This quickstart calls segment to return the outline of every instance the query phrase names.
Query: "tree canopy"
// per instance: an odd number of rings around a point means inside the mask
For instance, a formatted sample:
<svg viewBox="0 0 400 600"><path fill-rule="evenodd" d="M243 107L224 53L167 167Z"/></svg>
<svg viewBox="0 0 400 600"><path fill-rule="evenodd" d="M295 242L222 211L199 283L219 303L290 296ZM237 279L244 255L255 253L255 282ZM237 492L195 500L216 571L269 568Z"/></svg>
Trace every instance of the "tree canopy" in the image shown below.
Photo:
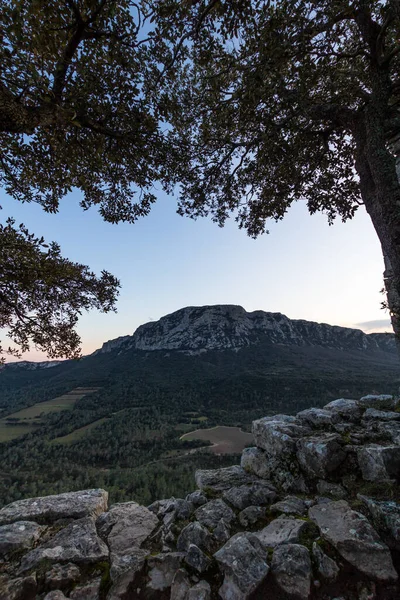
<svg viewBox="0 0 400 600"><path fill-rule="evenodd" d="M168 192L179 190L179 213L195 217L209 215L221 226L232 213L241 227L254 237L267 230L267 219L282 219L293 201L306 200L310 213L323 210L331 222L338 216L344 220L352 218L360 204L364 204L380 239L387 267L386 280L394 326L399 330L400 296L400 194L392 142L400 133L399 103L400 97L400 0L294 0L213 0L194 2L139 0L70 0L43 2L39 0L2 0L0 60L0 168L3 188L17 200L38 202L49 212L57 211L61 199L76 187L82 195L82 208L97 206L105 220L134 222L138 217L147 215L156 198L153 185L157 182ZM102 280L103 289L116 290L114 279Z"/></svg>

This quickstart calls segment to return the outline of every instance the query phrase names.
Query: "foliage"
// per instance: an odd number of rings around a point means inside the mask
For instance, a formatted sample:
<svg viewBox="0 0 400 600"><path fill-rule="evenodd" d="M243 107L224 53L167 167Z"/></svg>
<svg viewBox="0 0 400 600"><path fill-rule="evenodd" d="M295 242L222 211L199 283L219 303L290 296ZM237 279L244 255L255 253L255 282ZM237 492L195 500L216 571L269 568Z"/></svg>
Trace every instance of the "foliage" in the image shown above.
<svg viewBox="0 0 400 600"><path fill-rule="evenodd" d="M70 356L78 356L80 339L74 328L82 311L94 308L107 312L113 310L119 284L116 278L104 270L99 278L85 266L70 261L62 257L59 246L54 243L47 245L44 240L33 235L22 225L15 229L13 220L8 220L6 225L0 225L0 328L8 330L8 335L21 352L27 352L32 344L38 349L46 351L49 357ZM19 355L17 349L9 348L9 353Z"/></svg>

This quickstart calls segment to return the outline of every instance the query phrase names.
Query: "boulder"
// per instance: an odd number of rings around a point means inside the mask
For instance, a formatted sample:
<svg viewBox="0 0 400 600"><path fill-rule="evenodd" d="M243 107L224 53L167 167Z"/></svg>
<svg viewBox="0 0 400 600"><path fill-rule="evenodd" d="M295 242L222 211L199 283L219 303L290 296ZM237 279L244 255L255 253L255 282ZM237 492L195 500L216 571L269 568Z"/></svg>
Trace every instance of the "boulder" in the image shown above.
<svg viewBox="0 0 400 600"><path fill-rule="evenodd" d="M113 581L118 577L126 570L133 568L135 572L141 569L145 557L147 553L141 548L155 530L159 524L159 519L148 509L134 502L128 502L113 505L108 512L100 516L96 522L99 533L107 542L110 550L111 566L110 574Z"/></svg>
<svg viewBox="0 0 400 600"><path fill-rule="evenodd" d="M187 572L183 569L179 569L176 573L174 577L172 582L171 589L170 600L187 600L189 590L191 586L189 578Z"/></svg>
<svg viewBox="0 0 400 600"><path fill-rule="evenodd" d="M294 496L287 496L282 500L274 504L270 508L271 513L295 514L293 515L303 516L306 511L306 506L303 500Z"/></svg>
<svg viewBox="0 0 400 600"><path fill-rule="evenodd" d="M185 563L191 567L199 573L202 573L208 569L211 563L210 559L209 559L199 547L194 544L190 544L185 557Z"/></svg>
<svg viewBox="0 0 400 600"><path fill-rule="evenodd" d="M400 480L400 446L383 446L375 444L369 444L358 449L357 454L358 463L361 469L363 478L368 481L380 481L393 479Z"/></svg>
<svg viewBox="0 0 400 600"><path fill-rule="evenodd" d="M342 398L330 402L322 408L325 410L330 411L341 417L343 419L354 422L359 421L362 415L362 411L355 400Z"/></svg>
<svg viewBox="0 0 400 600"><path fill-rule="evenodd" d="M23 573L38 566L44 560L53 563L66 562L71 562L79 564L92 564L108 559L108 549L104 542L98 537L92 517L85 517L85 518L74 521L54 535L49 541L30 551L22 559L19 573Z"/></svg>
<svg viewBox="0 0 400 600"><path fill-rule="evenodd" d="M308 549L302 545L289 543L281 545L275 548L271 564L271 570L278 588L283 593L303 600L307 600L310 594L311 580L312 573L311 562Z"/></svg>
<svg viewBox="0 0 400 600"><path fill-rule="evenodd" d="M223 492L223 499L228 502L236 508L242 510L249 506L255 505L262 506L271 504L276 497L276 489L270 483L258 481L250 485L244 485L230 488L230 489Z"/></svg>
<svg viewBox="0 0 400 600"><path fill-rule="evenodd" d="M325 554L317 542L313 542L312 551L313 557L317 566L318 573L323 579L328 580L335 580L339 573L339 568L336 562Z"/></svg>
<svg viewBox="0 0 400 600"><path fill-rule="evenodd" d="M75 587L68 597L72 600L99 600L100 596L101 582L101 578L97 578L88 582L84 585L82 585Z"/></svg>
<svg viewBox="0 0 400 600"><path fill-rule="evenodd" d="M177 521L184 520L188 520L193 512L195 507L192 503L186 500L182 499L175 499L172 510L168 510L168 512L164 515L163 519L163 523L167 528Z"/></svg>
<svg viewBox="0 0 400 600"><path fill-rule="evenodd" d="M318 408L312 408L301 411L297 414L297 418L305 423L309 426L315 429L331 428L335 424L340 421L340 416L336 413L332 411L324 409Z"/></svg>
<svg viewBox="0 0 400 600"><path fill-rule="evenodd" d="M195 516L200 523L206 527L215 528L221 519L223 519L225 523L229 524L235 519L235 515L231 508L221 499L215 499L199 507L195 512Z"/></svg>
<svg viewBox="0 0 400 600"><path fill-rule="evenodd" d="M323 480L319 480L317 484L317 489L318 493L322 496L331 496L337 499L343 499L348 495L346 491L342 485Z"/></svg>
<svg viewBox="0 0 400 600"><path fill-rule="evenodd" d="M66 596L64 594L61 590L56 590L49 592L44 598L44 600L67 600Z"/></svg>
<svg viewBox="0 0 400 600"><path fill-rule="evenodd" d="M82 491L65 493L57 495L19 500L8 505L0 510L0 525L11 523L18 521L34 521L40 524L50 524L60 519L79 519L90 516L95 517L107 510L108 494L105 490L99 489L93 489Z"/></svg>
<svg viewBox="0 0 400 600"><path fill-rule="evenodd" d="M62 564L55 563L52 568L45 573L45 585L47 590L64 590L70 588L79 581L81 573L78 567L72 563Z"/></svg>
<svg viewBox="0 0 400 600"><path fill-rule="evenodd" d="M37 584L35 574L27 577L21 578L10 579L6 576L2 577L0 575L0 600L33 600L36 598Z"/></svg>
<svg viewBox="0 0 400 600"><path fill-rule="evenodd" d="M255 533L256 536L265 548L273 548L284 543L295 543L299 542L301 536L310 530L310 526L308 522L303 520L286 517L278 517L263 529Z"/></svg>
<svg viewBox="0 0 400 600"><path fill-rule="evenodd" d="M394 501L378 501L359 494L358 498L362 500L366 505L372 517L373 523L375 527L387 545L391 548L400 551L400 504Z"/></svg>
<svg viewBox="0 0 400 600"><path fill-rule="evenodd" d="M224 544L231 537L230 530L230 526L222 519L221 519L213 531L213 537L216 541L218 546L219 545Z"/></svg>
<svg viewBox="0 0 400 600"><path fill-rule="evenodd" d="M320 434L302 438L297 441L297 458L303 470L309 477L320 478L324 479L332 472L336 470L341 463L345 460L346 454L339 442L340 436L334 433L322 433Z"/></svg>
<svg viewBox="0 0 400 600"><path fill-rule="evenodd" d="M204 493L200 490L196 490L186 496L186 500L190 502L195 506L200 506L206 503L207 502L207 498Z"/></svg>
<svg viewBox="0 0 400 600"><path fill-rule="evenodd" d="M211 596L211 588L208 582L202 580L192 587L188 592L186 600L210 600ZM172 600L172 596L171 599Z"/></svg>
<svg viewBox="0 0 400 600"><path fill-rule="evenodd" d="M364 412L363 418L368 421L368 420L391 421L396 421L400 420L400 413L396 412L379 410L373 408L369 408Z"/></svg>
<svg viewBox="0 0 400 600"><path fill-rule="evenodd" d="M392 395L366 395L356 402L360 408L364 410L370 408L380 410L392 409L396 407L396 401Z"/></svg>
<svg viewBox="0 0 400 600"><path fill-rule="evenodd" d="M346 501L340 500L322 504L317 504L309 509L309 516L317 525L323 538L333 545L342 557L362 573L372 579L382 581L395 581L398 577L393 565L389 548L384 544L375 530L363 515L352 510Z"/></svg>
<svg viewBox="0 0 400 600"><path fill-rule="evenodd" d="M20 551L30 549L39 539L45 528L32 521L18 521L10 524L0 526L0 558L4 557Z"/></svg>
<svg viewBox="0 0 400 600"><path fill-rule="evenodd" d="M225 600L246 600L263 582L269 571L269 567L266 560L266 553L256 536L248 532L235 534L214 556L225 576L224 582L218 593Z"/></svg>
<svg viewBox="0 0 400 600"><path fill-rule="evenodd" d="M258 506L249 506L239 513L238 519L241 526L245 528L254 525L258 522L265 518L266 514L266 508ZM215 530L214 533L215 536Z"/></svg>
<svg viewBox="0 0 400 600"><path fill-rule="evenodd" d="M272 457L286 458L291 456L295 451L295 442L298 437L312 433L310 429L295 420L285 421L278 419L272 420L267 417L252 422L252 431L256 446L266 451L269 458Z"/></svg>
<svg viewBox="0 0 400 600"><path fill-rule="evenodd" d="M256 447L250 447L243 450L241 457L241 467L247 472L253 473L260 478L267 479L271 476L272 472L271 466L268 457L264 451Z"/></svg>
<svg viewBox="0 0 400 600"><path fill-rule="evenodd" d="M392 421L378 421L377 424L378 431L381 436L385 437L385 439L391 440L395 445L400 445L400 422L391 420Z"/></svg>
<svg viewBox="0 0 400 600"><path fill-rule="evenodd" d="M189 523L181 532L177 540L177 549L181 552L187 552L191 544L194 544L200 548L209 552L212 548L213 544L213 537L207 529L197 521Z"/></svg>
<svg viewBox="0 0 400 600"><path fill-rule="evenodd" d="M180 568L185 555L181 552L171 552L167 553L162 553L149 557L147 561L149 582L148 582L147 587L152 590L158 591L162 591L170 587L174 579L175 575Z"/></svg>
<svg viewBox="0 0 400 600"><path fill-rule="evenodd" d="M255 476L246 472L242 467L238 465L212 470L196 470L195 477L196 484L201 490L216 493L222 492L232 487L241 485L250 484L257 480Z"/></svg>

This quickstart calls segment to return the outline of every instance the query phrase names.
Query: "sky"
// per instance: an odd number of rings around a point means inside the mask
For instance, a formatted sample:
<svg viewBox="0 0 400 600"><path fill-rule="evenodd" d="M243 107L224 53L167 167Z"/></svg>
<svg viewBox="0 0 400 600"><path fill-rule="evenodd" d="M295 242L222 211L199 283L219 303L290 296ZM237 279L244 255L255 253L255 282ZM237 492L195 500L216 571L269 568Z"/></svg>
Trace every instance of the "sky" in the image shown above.
<svg viewBox="0 0 400 600"><path fill-rule="evenodd" d="M248 311L261 310L283 313L289 317L359 328L365 331L391 331L388 313L382 310L383 262L379 242L364 208L359 209L354 219L344 224L338 221L331 227L323 214L309 216L304 202L296 203L281 222L269 224L270 233L253 240L231 220L223 229L208 219L193 220L176 214L176 199L161 193L150 215L131 225L105 223L94 208L84 212L79 206L80 195L76 191L62 201L58 215L47 214L37 204L21 204L0 192L1 219L11 216L48 241L56 241L61 245L62 253L71 260L86 264L98 274L105 268L120 279L122 287L117 306L119 312L104 314L94 311L81 315L78 331L82 338L82 353L88 355L108 340L132 333L140 325L186 306L221 304L239 304ZM23 358L29 360L46 360L45 355L33 350Z"/></svg>

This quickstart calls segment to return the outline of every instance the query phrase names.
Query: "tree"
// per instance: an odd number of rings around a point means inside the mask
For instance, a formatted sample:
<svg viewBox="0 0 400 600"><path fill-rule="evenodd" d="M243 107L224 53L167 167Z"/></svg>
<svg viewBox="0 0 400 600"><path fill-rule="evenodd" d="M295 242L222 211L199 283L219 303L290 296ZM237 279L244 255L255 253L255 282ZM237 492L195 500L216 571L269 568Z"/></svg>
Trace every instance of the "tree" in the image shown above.
<svg viewBox="0 0 400 600"><path fill-rule="evenodd" d="M122 220L132 222L139 216L146 215L155 199L153 183L165 179L166 168L172 161L168 140L161 128L166 102L146 89L147 74L171 60L170 40L164 26L149 25L153 10L147 2L136 3L126 0L49 0L2 0L0 23L0 185L16 200L39 202L47 212L57 212L61 199L75 187L83 193L81 205L85 210L96 204L104 219L113 223ZM0 265L5 269L0 281L0 326L8 327L10 338L25 351L30 341L53 357L78 355L79 339L74 328L81 310L94 307L107 311L114 308L118 285L117 280L105 271L99 279L85 267L62 258L58 246L52 245L46 251L42 239L29 234L25 228L18 229L10 222L0 228ZM163 3L164 15L168 15L168 3Z"/></svg>
<svg viewBox="0 0 400 600"><path fill-rule="evenodd" d="M10 338L19 346L20 352L28 351L32 342L37 348L44 349L51 358L62 356L78 357L80 339L75 329L79 314L85 309L96 308L107 312L113 309L119 283L113 276L104 271L99 279L86 267L72 262L61 257L58 245L54 243L47 245L42 238L35 237L22 225L18 228L14 228L14 222L10 219L6 225L0 225L1 250L0 255L0 327L8 329ZM18 350L10 348L9 353L19 355ZM4 350L0 346L0 353Z"/></svg>
<svg viewBox="0 0 400 600"><path fill-rule="evenodd" d="M238 2L219 2L207 16L200 30L190 37L173 92L181 109L172 116L176 144L180 146L182 159L176 174L176 181L181 187L180 213L195 217L209 215L221 226L233 212L239 225L254 237L265 231L267 219L282 219L293 201L306 199L310 213L323 210L331 223L337 215L344 221L352 218L360 204L364 204L379 238L386 264L385 281L394 330L400 334L400 192L393 141L400 135L400 0L372 1L365 0L305 1L283 0ZM187 33L191 28L192 14L200 8L188 8Z"/></svg>

